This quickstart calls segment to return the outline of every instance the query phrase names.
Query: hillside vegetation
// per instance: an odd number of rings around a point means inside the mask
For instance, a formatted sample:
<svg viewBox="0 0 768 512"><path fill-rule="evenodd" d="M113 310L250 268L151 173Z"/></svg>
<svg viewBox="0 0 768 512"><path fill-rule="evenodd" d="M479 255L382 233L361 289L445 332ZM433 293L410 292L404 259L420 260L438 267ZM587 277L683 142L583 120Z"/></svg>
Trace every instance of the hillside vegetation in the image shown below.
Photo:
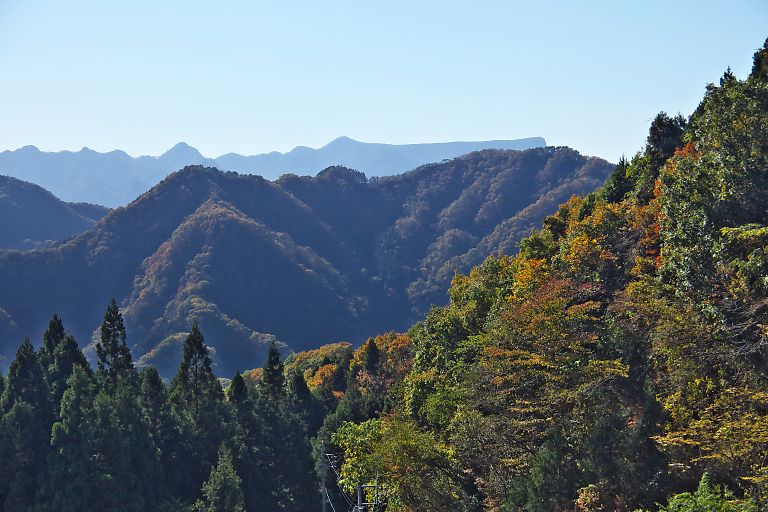
<svg viewBox="0 0 768 512"><path fill-rule="evenodd" d="M752 75L742 82L726 71L719 85L710 85L702 102L689 119L660 114L652 123L645 149L630 160L620 162L603 188L584 197L572 197L534 234L522 240L517 257L491 257L468 275L454 278L448 307L435 308L410 330L414 366L393 389L391 413L362 422L345 423L331 438L344 455L341 474L348 491L379 476L388 490L388 510L475 510L586 511L654 509L676 492L700 490L674 497L665 511L764 510L768 503L767 282L768 180L768 45L756 55Z"/></svg>
<svg viewBox="0 0 768 512"><path fill-rule="evenodd" d="M593 191L603 182L613 167L601 159L584 157L567 148L539 148L526 151L487 150L446 162L424 166L403 175L368 180L363 173L340 167L327 168L315 177L284 176L277 181L192 166L173 174L127 207L115 209L93 229L73 239L38 252L0 254L0 353L9 361L18 342L25 335L38 340L54 311L65 318L74 335L85 344L92 340L100 322L99 311L114 296L123 308L131 349L143 364L155 365L164 377L172 376L181 357L182 341L195 319L212 340L214 368L221 376L260 365L273 339L286 351L313 348L328 342L359 340L383 330L406 328L433 303L445 303L445 292L456 269L465 272L494 252L514 252L516 243L572 194ZM93 361L93 343L86 351Z"/></svg>
<svg viewBox="0 0 768 512"><path fill-rule="evenodd" d="M28 250L48 246L57 241L65 240L88 230L107 213L108 209L100 206L86 203L66 203L60 200L39 186L6 176L0 176L0 218L3 222L0 226L0 250L5 249Z"/></svg>

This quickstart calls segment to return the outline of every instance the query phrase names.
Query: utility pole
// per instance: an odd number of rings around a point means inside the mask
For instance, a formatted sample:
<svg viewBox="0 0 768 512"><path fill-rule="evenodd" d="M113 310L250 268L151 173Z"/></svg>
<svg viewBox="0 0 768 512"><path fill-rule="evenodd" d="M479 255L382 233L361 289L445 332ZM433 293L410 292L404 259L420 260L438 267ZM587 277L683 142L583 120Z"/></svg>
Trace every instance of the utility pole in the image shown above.
<svg viewBox="0 0 768 512"><path fill-rule="evenodd" d="M325 470L323 470L322 475L322 481L321 504L321 510L322 512L326 512L327 511L326 494L327 491L326 480Z"/></svg>
<svg viewBox="0 0 768 512"><path fill-rule="evenodd" d="M357 488L357 503L356 512L362 512L366 509L364 509L363 498L363 487L362 485L358 483Z"/></svg>

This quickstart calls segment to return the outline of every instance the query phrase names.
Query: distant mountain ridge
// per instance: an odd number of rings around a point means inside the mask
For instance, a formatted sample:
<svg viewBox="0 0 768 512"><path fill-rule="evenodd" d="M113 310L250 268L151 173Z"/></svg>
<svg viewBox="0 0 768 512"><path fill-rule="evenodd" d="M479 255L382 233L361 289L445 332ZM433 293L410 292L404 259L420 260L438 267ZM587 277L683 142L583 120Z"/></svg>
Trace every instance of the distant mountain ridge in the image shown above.
<svg viewBox="0 0 768 512"><path fill-rule="evenodd" d="M392 175L410 170L424 164L457 157L470 152L485 149L508 149L523 150L547 145L542 137L534 137L525 139L395 145L359 142L347 137L340 137L317 149L299 146L286 153L274 152L247 156L231 153L214 158L206 158L196 149L184 143L179 143L161 155L133 157L120 150L103 153L97 152L85 147L79 151L44 152L33 146L0 152L0 173L38 184L65 201L97 203L112 207L125 205L149 189L170 173L189 165L202 165L251 174L258 174L268 179L275 179L286 173L313 175L327 167L340 165L360 170L371 176Z"/></svg>
<svg viewBox="0 0 768 512"><path fill-rule="evenodd" d="M108 212L107 208L97 205L85 203L65 203L40 186L11 177L0 176L0 249L10 249L25 250L39 248L83 232L89 229Z"/></svg>
<svg viewBox="0 0 768 512"><path fill-rule="evenodd" d="M183 338L193 319L200 321L220 375L260 366L267 344L276 337L288 350L302 350L333 341L357 342L379 332L404 328L433 304L446 302L446 290L455 270L466 271L495 252L515 253L517 242L574 194L586 194L601 185L614 166L598 158L584 157L572 149L547 147L523 151L483 150L450 161L426 165L401 175L368 179L363 173L342 167L326 168L315 177L287 175L276 181L194 165L172 174L126 207L114 209L89 231L40 251L0 253L0 354L8 361L23 335L38 341L52 313L57 312L80 341L86 345L99 325L104 306L115 296L124 313L131 349L140 362L156 365L165 376L177 367Z"/></svg>

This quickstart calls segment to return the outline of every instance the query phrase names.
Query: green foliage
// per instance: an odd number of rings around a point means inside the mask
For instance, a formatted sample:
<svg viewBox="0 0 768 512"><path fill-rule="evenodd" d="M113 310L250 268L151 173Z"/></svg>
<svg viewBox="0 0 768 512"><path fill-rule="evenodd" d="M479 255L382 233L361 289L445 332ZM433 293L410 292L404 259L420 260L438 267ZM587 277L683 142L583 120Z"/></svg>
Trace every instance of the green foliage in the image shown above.
<svg viewBox="0 0 768 512"><path fill-rule="evenodd" d="M757 512L758 508L755 504L747 500L739 500L734 498L732 493L726 489L714 486L710 482L709 475L705 473L702 477L697 490L692 493L687 492L673 496L667 505L659 509L659 512L753 512Z"/></svg>
<svg viewBox="0 0 768 512"><path fill-rule="evenodd" d="M231 454L228 449L222 448L219 452L218 462L211 472L210 477L203 486L203 493L205 497L205 512L245 512L243 493L241 489L241 480L234 468Z"/></svg>
<svg viewBox="0 0 768 512"><path fill-rule="evenodd" d="M46 381L50 389L50 393L54 411L58 414L63 394L66 387L66 383L73 370L74 366L78 365L91 371L87 362L74 337L70 334L65 332L63 323L59 317L54 314L47 329L43 335L43 343L39 352L39 359L46 376Z"/></svg>
<svg viewBox="0 0 768 512"><path fill-rule="evenodd" d="M768 81L768 38L761 49L755 52L753 59L753 67L750 76L753 79L763 81Z"/></svg>
<svg viewBox="0 0 768 512"><path fill-rule="evenodd" d="M273 340L269 347L266 361L263 368L262 383L269 393L276 394L282 393L284 390L285 379L284 372L284 365L276 345Z"/></svg>
<svg viewBox="0 0 768 512"><path fill-rule="evenodd" d="M7 383L0 399L0 458L3 462L0 466L0 508L7 510L29 510L33 505L44 475L45 462L49 451L48 444L53 415L40 364L36 353L29 340L25 338L9 368Z"/></svg>
<svg viewBox="0 0 768 512"><path fill-rule="evenodd" d="M437 511L460 510L474 510L479 506L466 491L468 484L449 448L436 440L433 435L421 430L412 422L387 418L370 420L360 424L346 423L333 435L333 442L344 450L345 459L341 469L341 484L348 492L353 493L358 483L373 486L378 477L387 505L387 510ZM367 500L372 500L374 488L369 486Z"/></svg>
<svg viewBox="0 0 768 512"><path fill-rule="evenodd" d="M634 184L627 174L628 163L625 157L622 155L621 159L612 173L607 180L601 191L605 200L612 203L622 201L626 195L634 189Z"/></svg>
<svg viewBox="0 0 768 512"><path fill-rule="evenodd" d="M165 473L177 496L185 500L195 499L199 494L201 486L218 456L218 450L227 435L228 412L224 400L224 394L211 368L212 363L202 334L195 322L184 342L182 361L170 387L169 396L170 409L180 434L175 436L168 448L175 463L185 467L185 471Z"/></svg>
<svg viewBox="0 0 768 512"><path fill-rule="evenodd" d="M96 345L98 360L99 375L107 380L112 387L116 386L119 379L132 377L133 364L130 352L126 343L126 333L123 318L113 298L105 313L101 328L100 340Z"/></svg>
<svg viewBox="0 0 768 512"><path fill-rule="evenodd" d="M98 501L97 490L93 483L96 473L95 462L91 445L94 434L93 402L95 393L94 379L84 368L76 366L67 382L67 388L63 395L61 408L60 419L53 425L51 437L52 453L48 465L47 480L44 491L43 509L47 511L75 512L95 505Z"/></svg>

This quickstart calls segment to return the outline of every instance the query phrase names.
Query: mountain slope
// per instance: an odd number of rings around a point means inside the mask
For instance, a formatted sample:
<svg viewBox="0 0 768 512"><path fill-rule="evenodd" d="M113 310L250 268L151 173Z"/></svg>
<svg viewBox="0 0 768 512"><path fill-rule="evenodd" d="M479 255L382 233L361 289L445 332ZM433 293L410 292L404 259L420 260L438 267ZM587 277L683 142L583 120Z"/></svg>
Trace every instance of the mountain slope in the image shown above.
<svg viewBox="0 0 768 512"><path fill-rule="evenodd" d="M39 186L6 176L0 176L0 218L3 222L0 226L0 249L31 249L43 246L55 240L63 240L87 230L106 213L106 209L97 205L85 204L69 204L62 201L49 192Z"/></svg>
<svg viewBox="0 0 768 512"><path fill-rule="evenodd" d="M358 142L346 137L341 137L318 149L298 147L286 153L274 152L249 156L231 153L215 158L207 158L185 143L179 143L158 157L148 156L132 157L122 151L101 153L85 148L79 151L42 152L32 145L12 151L0 151L0 172L41 185L67 201L99 203L109 206L125 205L169 174L187 165L204 165L242 172L259 174L273 180L285 172L313 174L329 166L342 165L362 170L371 175L389 175L409 170L426 163L456 157L473 151L490 148L521 150L545 145L544 139L537 137L524 139L426 144L394 145Z"/></svg>
<svg viewBox="0 0 768 512"><path fill-rule="evenodd" d="M292 359L312 362L304 374L316 396L341 396L334 413L325 420L324 446L340 460L339 481L353 494L357 485L375 484L389 490L386 507L401 510L466 510L640 511L768 510L768 138L768 41L755 55L752 75L740 81L727 69L718 85L708 84L704 98L690 118L659 113L651 124L645 148L628 161L623 158L602 188L586 196L570 198L532 234L521 241L518 255L492 257L451 283L449 305L433 309L404 336L389 335L370 340L341 365L317 364L316 354L339 353L332 345Z"/></svg>
<svg viewBox="0 0 768 512"><path fill-rule="evenodd" d="M433 303L442 303L454 269L465 270L496 251L513 251L516 242L572 194L589 192L599 186L613 167L603 160L584 157L567 148L541 148L521 152L488 150L439 164L431 164L402 175L368 180L361 172L339 167L328 168L313 178L287 175L276 181L203 167L190 167L173 174L127 207L115 209L91 231L42 252L0 254L0 310L1 353L9 354L20 332L38 339L52 311L60 313L80 340L88 340L100 322L98 311L114 296L124 309L132 351L167 374L178 361L180 334L188 330L192 317L198 319L215 351L214 358L221 374L259 365L267 342L275 337L291 349L309 348L331 341L354 341L379 331L402 328Z"/></svg>

